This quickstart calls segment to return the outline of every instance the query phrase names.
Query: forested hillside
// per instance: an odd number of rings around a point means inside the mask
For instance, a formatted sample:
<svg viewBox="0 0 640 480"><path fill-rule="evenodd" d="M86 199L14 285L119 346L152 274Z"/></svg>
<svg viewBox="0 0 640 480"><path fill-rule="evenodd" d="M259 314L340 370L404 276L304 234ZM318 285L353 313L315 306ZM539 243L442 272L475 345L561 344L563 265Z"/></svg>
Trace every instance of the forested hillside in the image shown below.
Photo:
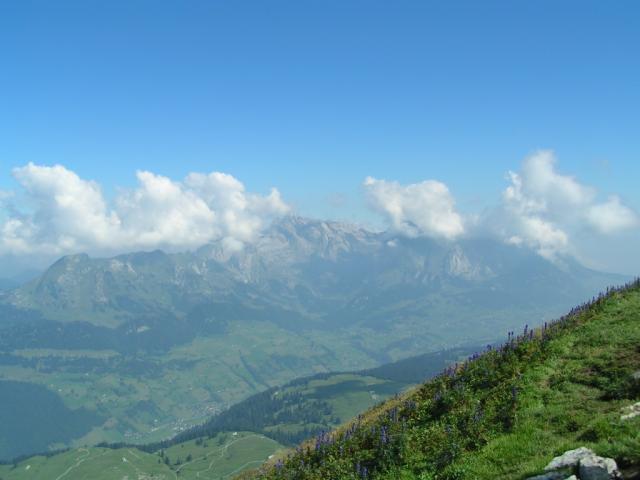
<svg viewBox="0 0 640 480"><path fill-rule="evenodd" d="M146 450L152 451L202 437L212 437L220 433L236 430L258 432L285 445L294 445L320 432L343 423L377 403L435 375L444 368L474 351L477 347L467 346L413 357L359 372L325 373L297 379L282 386L274 387L254 395L213 417L205 423L178 435L171 440L141 447Z"/></svg>

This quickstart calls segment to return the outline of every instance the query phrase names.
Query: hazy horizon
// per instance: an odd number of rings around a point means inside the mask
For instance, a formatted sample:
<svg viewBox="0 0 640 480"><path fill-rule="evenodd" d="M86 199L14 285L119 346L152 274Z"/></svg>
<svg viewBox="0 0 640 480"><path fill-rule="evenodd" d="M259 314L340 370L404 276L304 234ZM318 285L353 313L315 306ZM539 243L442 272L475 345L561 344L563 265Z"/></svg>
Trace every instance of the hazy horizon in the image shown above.
<svg viewBox="0 0 640 480"><path fill-rule="evenodd" d="M182 6L149 2L96 4L70 0L62 2L8 2L0 6L0 51L8 74L0 81L4 95L0 124L0 259L15 271L45 264L60 255L81 252L119 253L141 249L185 249L221 239L238 247L253 240L275 218L290 213L316 218L342 220L395 231L400 235L453 240L482 232L536 251L547 258L568 253L593 268L630 274L640 273L640 260L633 247L640 239L639 151L637 124L639 70L634 48L640 40L633 19L639 8L631 1L609 6L598 2L538 2L524 6L500 2L404 3L391 5L384 2L258 3L191 2Z"/></svg>

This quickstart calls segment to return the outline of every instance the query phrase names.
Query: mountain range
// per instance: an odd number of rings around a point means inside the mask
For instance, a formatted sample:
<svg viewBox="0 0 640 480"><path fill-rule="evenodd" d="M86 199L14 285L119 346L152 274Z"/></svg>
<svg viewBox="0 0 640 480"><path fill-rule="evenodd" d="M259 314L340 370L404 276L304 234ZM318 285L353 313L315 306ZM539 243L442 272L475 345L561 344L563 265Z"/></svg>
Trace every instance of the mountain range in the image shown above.
<svg viewBox="0 0 640 480"><path fill-rule="evenodd" d="M397 236L391 232L375 232L350 224L289 217L275 222L257 241L240 250L228 250L222 242L209 244L191 252L167 253L160 251L131 253L109 258L91 258L84 254L63 257L34 280L0 295L0 379L8 381L5 390L18 383L33 383L52 392L87 422L71 436L51 440L51 445L96 443L100 441L158 441L187 428L257 392L303 376L321 372L355 370L464 344L490 343L527 323L542 323L611 284L621 284L626 278L587 269L571 258L546 259L529 250L488 238L468 238L453 242Z"/></svg>
<svg viewBox="0 0 640 480"><path fill-rule="evenodd" d="M397 237L387 233L374 233L353 225L291 217L276 223L256 243L236 252L225 250L221 243L207 245L193 252L170 254L159 251L132 253L111 258L93 259L85 254L63 257L39 277L5 296L2 303L24 311L36 312L46 319L61 322L86 322L99 327L117 328L125 325L139 333L151 330L158 318L169 318L202 332L223 330L229 321L264 319L294 330L357 326L378 330L386 330L413 317L437 332L438 325L429 325L429 318L440 324L474 323L488 325L487 334L494 328L484 311L509 311L515 324L532 317L530 310L538 309L542 299L546 311L558 311L595 292L604 285L621 282L624 278L587 269L568 257L551 262L528 250L488 239L463 240L455 243Z"/></svg>

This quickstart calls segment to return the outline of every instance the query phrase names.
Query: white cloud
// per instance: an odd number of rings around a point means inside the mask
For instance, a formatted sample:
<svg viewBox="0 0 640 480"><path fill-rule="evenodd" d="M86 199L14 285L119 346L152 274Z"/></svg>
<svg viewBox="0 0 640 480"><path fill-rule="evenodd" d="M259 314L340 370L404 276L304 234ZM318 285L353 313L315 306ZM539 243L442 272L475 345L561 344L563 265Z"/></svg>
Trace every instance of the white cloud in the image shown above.
<svg viewBox="0 0 640 480"><path fill-rule="evenodd" d="M637 213L630 208L622 204L620 198L614 195L610 197L606 202L589 206L586 215L587 220L591 226L600 232L606 234L611 234L630 229L640 227L640 219Z"/></svg>
<svg viewBox="0 0 640 480"><path fill-rule="evenodd" d="M554 154L549 151L540 151L524 160L520 172L508 172L510 184L503 193L502 211L503 215L501 230L507 241L511 243L526 245L534 249L547 258L553 259L557 254L569 252L572 247L570 240L573 232L590 228L602 234L611 234L638 226L638 215L630 208L622 204L618 197L613 196L603 203L596 203L597 192L595 188L582 184L574 177L558 173L555 167L556 161Z"/></svg>
<svg viewBox="0 0 640 480"><path fill-rule="evenodd" d="M80 251L111 252L143 248L192 248L211 241L220 240L230 248L237 249L254 240L273 218L287 213L289 209L275 188L266 196L247 193L243 184L230 175L215 172L207 175L192 173L182 183L147 171L137 172L138 185L135 189L121 192L109 206L97 183L81 179L78 175L62 166L40 166L31 164L12 170L15 177L24 189L25 202L30 210L5 208L5 222L0 224L0 254L25 254L32 253L61 254Z"/></svg>
<svg viewBox="0 0 640 480"><path fill-rule="evenodd" d="M517 245L525 245L534 249L542 256L553 261L557 254L566 250L569 243L569 239L567 233L539 217L533 216L529 217L525 216L520 218L517 230L519 234L507 238L507 242Z"/></svg>
<svg viewBox="0 0 640 480"><path fill-rule="evenodd" d="M9 237L14 248L19 245L20 253L27 253L32 250L57 251L72 251L87 244L95 245L101 247L112 241L113 231L119 227L119 219L113 212L109 212L99 186L94 182L82 180L73 172L61 166L43 167L30 164L13 170L13 175L24 188L28 199L33 207L33 213L11 218L5 226L9 229Z"/></svg>
<svg viewBox="0 0 640 480"><path fill-rule="evenodd" d="M582 185L574 177L560 174L555 170L556 159L552 151L540 151L524 160L520 175L523 180L521 187L525 195L536 200L541 203L543 207L551 211L555 207L582 206L588 204L594 199L596 192L594 188Z"/></svg>
<svg viewBox="0 0 640 480"><path fill-rule="evenodd" d="M220 237L220 231L216 212L209 207L205 201L192 191L166 177L160 176L147 171L138 171L137 175L139 186L135 190L123 193L116 199L115 204L122 226L119 232L121 243L143 248L166 247L192 247L206 243L208 240Z"/></svg>
<svg viewBox="0 0 640 480"><path fill-rule="evenodd" d="M388 222L393 230L410 237L426 236L437 238L453 239L464 233L464 224L462 216L456 211L454 199L446 185L438 181L430 180L404 186L394 182L367 177L364 182L364 186L369 202L373 209L382 214Z"/></svg>
<svg viewBox="0 0 640 480"><path fill-rule="evenodd" d="M261 196L254 194L247 194L242 183L230 175L216 172L207 175L196 173L191 173L184 182L188 186L202 198L210 208L215 208L221 223L223 237L243 241L250 241L255 237L255 233L264 228L265 221L287 213L290 209L283 201L278 189L272 189L268 196Z"/></svg>

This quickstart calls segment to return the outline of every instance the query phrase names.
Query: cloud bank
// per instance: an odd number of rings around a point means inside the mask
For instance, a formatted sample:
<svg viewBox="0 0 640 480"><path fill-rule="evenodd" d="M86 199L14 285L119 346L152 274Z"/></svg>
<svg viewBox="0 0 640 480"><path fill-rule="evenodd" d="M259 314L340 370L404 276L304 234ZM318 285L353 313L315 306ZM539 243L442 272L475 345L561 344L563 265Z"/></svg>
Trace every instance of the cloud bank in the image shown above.
<svg viewBox="0 0 640 480"><path fill-rule="evenodd" d="M0 225L0 254L25 255L33 253L55 255L81 251L104 252L160 248L177 249L194 248L212 241L221 240L227 248L238 249L248 242L253 241L272 219L290 212L289 208L275 188L266 196L246 192L244 185L231 175L215 172L209 174L191 173L182 183L147 171L137 171L138 186L134 190L123 191L110 203L106 201L98 183L80 178L76 173L60 165L50 167L30 164L13 170L13 174L24 190L22 205L28 205L28 210L17 208L12 195L4 194L1 199L6 218Z"/></svg>
<svg viewBox="0 0 640 480"><path fill-rule="evenodd" d="M572 238L579 234L612 235L640 227L640 218L634 210L624 204L618 196L612 195L605 201L599 201L597 189L579 182L575 177L559 173L556 168L556 159L552 151L539 151L524 160L518 172L508 172L507 178L509 183L502 194L500 204L479 219L462 215L456 210L454 197L446 185L436 180L429 180L419 183L404 185L391 181L367 177L364 182L365 191L371 208L382 216L391 230L409 237L427 237L453 240L464 234L470 235L491 233L500 237L505 242L530 248L546 258L552 260L563 254L575 254Z"/></svg>
<svg viewBox="0 0 640 480"><path fill-rule="evenodd" d="M239 180L226 173L191 173L180 182L148 171L137 171L137 187L121 191L111 200L106 199L99 184L82 178L62 165L44 166L30 164L13 169L13 175L21 187L21 191L0 191L0 255L26 258L84 252L95 254L110 254L141 249L181 250L195 248L212 241L220 241L228 251L236 251L256 240L273 219L288 214L291 210L275 188L267 196L248 192ZM558 172L556 159L552 151L539 151L525 159L518 170L507 173L507 184L496 206L478 218L458 212L454 196L447 185L435 179L404 185L394 181L369 177L364 180L363 187L369 207L382 218L390 230L401 236L434 238L443 241L453 241L464 236L493 235L508 243L531 249L551 261L564 254L579 255L577 245L589 238L599 242L628 231L640 232L640 216L617 195L602 197L595 187L581 183L576 177Z"/></svg>

